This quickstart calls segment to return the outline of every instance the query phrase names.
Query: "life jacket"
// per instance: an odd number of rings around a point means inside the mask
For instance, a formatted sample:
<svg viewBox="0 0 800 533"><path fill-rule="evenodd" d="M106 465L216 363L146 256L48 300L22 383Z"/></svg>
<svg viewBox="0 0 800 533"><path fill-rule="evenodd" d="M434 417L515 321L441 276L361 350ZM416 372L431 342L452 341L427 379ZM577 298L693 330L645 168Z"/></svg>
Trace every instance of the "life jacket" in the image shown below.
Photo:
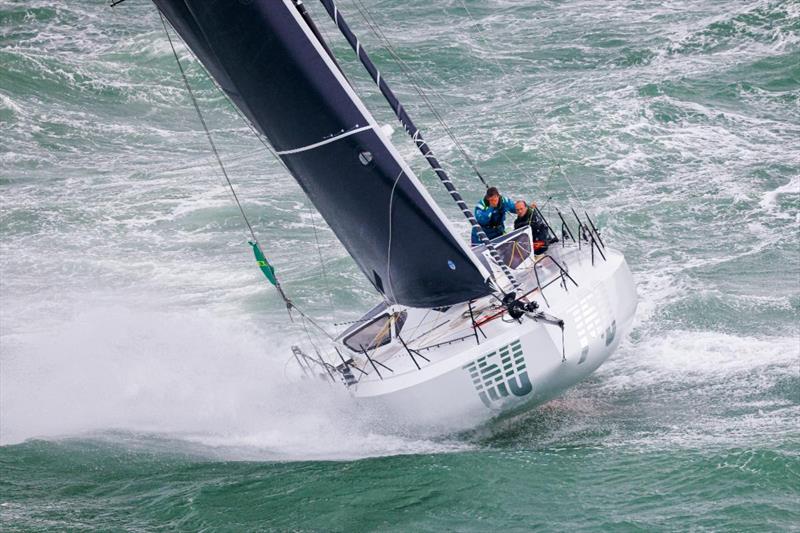
<svg viewBox="0 0 800 533"><path fill-rule="evenodd" d="M516 219L514 224L515 230L526 226L530 226L534 252L535 254L544 253L548 248L548 228L537 212L533 209L529 208L524 216Z"/></svg>
<svg viewBox="0 0 800 533"><path fill-rule="evenodd" d="M503 200L505 199L501 196L497 207L492 208L484 198L481 205L483 209L493 209L488 224L483 224L484 228L489 228L500 231L504 230L504 221L506 212Z"/></svg>
<svg viewBox="0 0 800 533"><path fill-rule="evenodd" d="M486 223L479 223L486 236L490 239L496 238L503 235L505 232L504 219L507 212L502 195L499 203L496 208L492 208L488 203L484 197L476 207L476 212L479 208L482 211L490 210L489 219ZM479 245L481 242L478 236L477 228L472 228L471 241L473 245ZM476 215L476 218L481 218Z"/></svg>

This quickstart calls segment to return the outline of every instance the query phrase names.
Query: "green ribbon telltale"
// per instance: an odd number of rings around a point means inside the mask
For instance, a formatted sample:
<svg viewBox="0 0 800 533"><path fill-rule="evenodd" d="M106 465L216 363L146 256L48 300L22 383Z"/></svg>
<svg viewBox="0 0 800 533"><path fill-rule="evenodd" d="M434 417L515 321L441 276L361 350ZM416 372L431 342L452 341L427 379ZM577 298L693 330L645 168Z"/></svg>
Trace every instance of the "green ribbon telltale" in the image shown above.
<svg viewBox="0 0 800 533"><path fill-rule="evenodd" d="M252 246L257 263L259 267L268 280L275 286L278 285L276 276L275 275L274 267L268 262L261 249L258 243L253 241L248 242Z"/></svg>

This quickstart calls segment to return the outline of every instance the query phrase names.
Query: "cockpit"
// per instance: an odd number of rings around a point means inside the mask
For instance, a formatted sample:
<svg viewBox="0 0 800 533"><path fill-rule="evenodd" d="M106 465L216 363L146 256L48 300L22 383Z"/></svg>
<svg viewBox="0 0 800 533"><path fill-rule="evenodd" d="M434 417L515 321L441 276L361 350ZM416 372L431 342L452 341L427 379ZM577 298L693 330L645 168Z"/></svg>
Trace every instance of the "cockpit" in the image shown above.
<svg viewBox="0 0 800 533"><path fill-rule="evenodd" d="M353 351L359 353L386 345L399 335L406 321L408 315L406 310L391 313L383 303L372 310L376 316L372 317L368 316L363 320L349 328L338 338L348 348Z"/></svg>

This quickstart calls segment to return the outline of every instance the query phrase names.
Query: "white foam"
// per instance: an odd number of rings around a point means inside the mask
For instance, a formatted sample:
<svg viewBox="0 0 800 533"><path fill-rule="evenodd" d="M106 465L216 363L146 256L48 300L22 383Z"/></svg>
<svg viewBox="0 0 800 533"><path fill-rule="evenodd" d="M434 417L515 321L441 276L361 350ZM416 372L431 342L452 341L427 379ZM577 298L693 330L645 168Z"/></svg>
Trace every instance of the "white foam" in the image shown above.
<svg viewBox="0 0 800 533"><path fill-rule="evenodd" d="M760 207L765 211L778 218L795 219L797 218L798 213L793 214L781 212L778 207L778 196L787 195L797 196L800 202L800 175L796 175L791 178L789 182L770 191L764 193L759 203Z"/></svg>
<svg viewBox="0 0 800 533"><path fill-rule="evenodd" d="M644 388L665 383L708 384L730 383L734 379L748 381L762 378L774 381L776 377L796 375L800 358L800 340L795 337L783 337L762 339L745 335L739 336L711 331L695 331L673 330L665 334L641 340L629 346L624 356L613 359L609 366L613 377L604 384L609 388L626 387Z"/></svg>
<svg viewBox="0 0 800 533"><path fill-rule="evenodd" d="M463 449L467 445L433 441L413 436L382 434L375 429L380 414L367 412L353 402L344 388L315 381L288 382L283 374L292 341L284 332L254 328L254 324L202 311L185 310L177 313L121 305L80 309L60 323L43 324L42 328L4 335L0 385L0 443L11 444L28 438L74 435L111 429L149 433L200 443L229 458L258 457L265 459L333 459Z"/></svg>
<svg viewBox="0 0 800 533"><path fill-rule="evenodd" d="M0 91L0 105L8 109L17 114L22 114L22 108L14 102L12 98Z"/></svg>

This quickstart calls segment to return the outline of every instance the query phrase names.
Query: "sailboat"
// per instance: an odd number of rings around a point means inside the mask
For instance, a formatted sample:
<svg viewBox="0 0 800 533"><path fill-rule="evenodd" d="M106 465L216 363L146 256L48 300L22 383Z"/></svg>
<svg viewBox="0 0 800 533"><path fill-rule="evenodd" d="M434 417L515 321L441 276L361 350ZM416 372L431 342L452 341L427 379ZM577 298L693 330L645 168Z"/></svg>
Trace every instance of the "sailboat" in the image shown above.
<svg viewBox="0 0 800 533"><path fill-rule="evenodd" d="M153 0L159 10L257 133L265 138L380 296L380 302L333 339L325 353L293 346L294 357L305 374L344 385L357 401L386 410L397 425L454 431L471 428L507 412L532 407L553 398L591 374L614 352L632 323L637 303L635 285L624 256L606 244L588 212L556 210L558 220L547 220L537 208L537 225L524 227L490 241L448 175L333 1L321 0L327 14L346 39L406 131L478 236L480 244L472 247L455 229L357 94L301 0L248 0L211 2L203 0ZM290 308L295 307L283 292L256 242L256 257Z"/></svg>

